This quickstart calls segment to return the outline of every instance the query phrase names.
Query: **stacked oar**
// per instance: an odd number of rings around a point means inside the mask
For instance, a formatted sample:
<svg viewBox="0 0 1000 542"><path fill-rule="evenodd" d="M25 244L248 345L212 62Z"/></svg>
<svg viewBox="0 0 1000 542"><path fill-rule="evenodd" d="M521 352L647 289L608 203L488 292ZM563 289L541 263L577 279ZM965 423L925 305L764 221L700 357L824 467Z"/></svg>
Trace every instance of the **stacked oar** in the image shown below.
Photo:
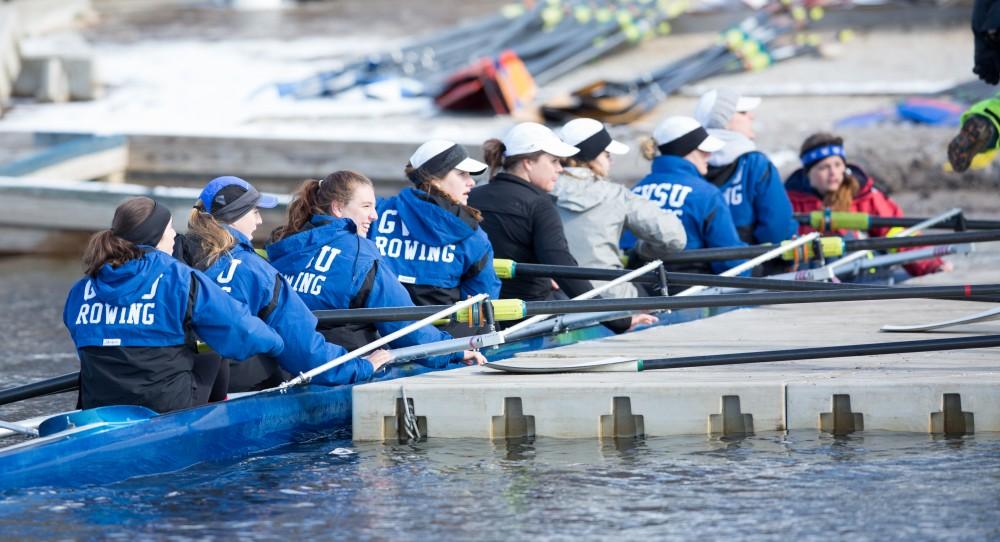
<svg viewBox="0 0 1000 542"><path fill-rule="evenodd" d="M682 13L688 4L681 0L653 2L646 0L549 0L509 6L501 12L419 40L398 49L366 57L298 82L277 85L279 95L296 98L334 97L347 90L379 83L396 82L406 95L435 96L440 107L452 109L488 109L505 114L532 98L536 83L545 83L587 62L667 29L666 21Z"/></svg>
<svg viewBox="0 0 1000 542"><path fill-rule="evenodd" d="M823 11L815 7L808 11L801 7L782 3L766 7L721 34L718 43L644 74L633 80L624 82L596 81L573 92L569 99L558 100L543 106L542 113L546 120L553 122L564 122L572 118L583 117L595 118L611 124L623 124L632 122L651 110L660 102L683 86L714 76L751 70L761 70L777 62L817 52L819 43L818 36L802 32L808 22L822 17Z"/></svg>

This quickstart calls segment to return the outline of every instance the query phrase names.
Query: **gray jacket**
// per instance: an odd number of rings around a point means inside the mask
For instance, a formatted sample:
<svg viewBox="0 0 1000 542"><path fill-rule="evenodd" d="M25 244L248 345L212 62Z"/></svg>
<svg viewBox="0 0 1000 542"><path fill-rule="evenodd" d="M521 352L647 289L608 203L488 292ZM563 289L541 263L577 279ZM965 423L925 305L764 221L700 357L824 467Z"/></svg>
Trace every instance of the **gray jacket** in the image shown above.
<svg viewBox="0 0 1000 542"><path fill-rule="evenodd" d="M638 239L636 250L643 257L651 259L682 250L686 243L686 234L681 221L672 213L662 210L656 203L636 195L621 185L599 178L588 168L567 167L559 178L552 193L557 199L557 205L571 253L582 267L623 268L619 241L625 228L631 230ZM604 296L621 298L638 296L633 284L625 283L608 291Z"/></svg>

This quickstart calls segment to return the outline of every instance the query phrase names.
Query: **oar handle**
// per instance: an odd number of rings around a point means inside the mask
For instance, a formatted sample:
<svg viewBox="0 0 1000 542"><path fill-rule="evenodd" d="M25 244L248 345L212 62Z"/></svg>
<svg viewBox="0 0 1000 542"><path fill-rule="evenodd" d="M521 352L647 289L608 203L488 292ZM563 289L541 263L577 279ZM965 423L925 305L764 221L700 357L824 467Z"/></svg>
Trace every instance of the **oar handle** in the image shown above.
<svg viewBox="0 0 1000 542"><path fill-rule="evenodd" d="M827 231L845 229L866 231L873 228L886 227L909 227L922 223L926 218L908 217L886 217L874 216L864 213L832 211L828 213L824 211L812 211L814 212L794 214L795 218L799 223L806 224L820 231ZM1000 229L1000 221L994 220L968 219L958 215L929 227L937 229L972 230Z"/></svg>

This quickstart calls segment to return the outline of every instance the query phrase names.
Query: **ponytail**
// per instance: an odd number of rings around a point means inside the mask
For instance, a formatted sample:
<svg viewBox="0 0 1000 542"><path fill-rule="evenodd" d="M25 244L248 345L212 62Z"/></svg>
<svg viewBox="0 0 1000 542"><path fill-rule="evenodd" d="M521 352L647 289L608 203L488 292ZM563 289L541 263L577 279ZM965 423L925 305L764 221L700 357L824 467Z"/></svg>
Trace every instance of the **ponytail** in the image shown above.
<svg viewBox="0 0 1000 542"><path fill-rule="evenodd" d="M199 200L195 205L190 214L188 224L188 231L200 245L202 256L199 262L189 262L195 267L202 270L212 266L222 254L232 248L236 243L236 238L209 213L205 211L203 203Z"/></svg>
<svg viewBox="0 0 1000 542"><path fill-rule="evenodd" d="M490 170L488 174L492 177L502 169L504 169L504 153L506 148L502 141L493 137L482 144L484 159Z"/></svg>
<svg viewBox="0 0 1000 542"><path fill-rule="evenodd" d="M652 161L658 154L658 146L654 138L648 137L643 139L640 145L640 151L642 156L646 159Z"/></svg>
<svg viewBox="0 0 1000 542"><path fill-rule="evenodd" d="M144 253L136 244L119 236L115 232L128 232L144 222L152 214L156 203L148 197L137 197L125 201L116 208L110 229L103 230L93 235L89 240L82 259L85 273L95 279L99 270L106 264L111 264L114 268L132 260L141 258Z"/></svg>
<svg viewBox="0 0 1000 542"><path fill-rule="evenodd" d="M342 206L348 205L352 198L355 190L359 185L373 186L372 181L360 173L347 170L342 170L331 173L322 180L307 179L298 187L288 208L288 219L285 225L278 228L272 233L272 241L278 241L302 231L313 215L329 215L331 204L335 202Z"/></svg>

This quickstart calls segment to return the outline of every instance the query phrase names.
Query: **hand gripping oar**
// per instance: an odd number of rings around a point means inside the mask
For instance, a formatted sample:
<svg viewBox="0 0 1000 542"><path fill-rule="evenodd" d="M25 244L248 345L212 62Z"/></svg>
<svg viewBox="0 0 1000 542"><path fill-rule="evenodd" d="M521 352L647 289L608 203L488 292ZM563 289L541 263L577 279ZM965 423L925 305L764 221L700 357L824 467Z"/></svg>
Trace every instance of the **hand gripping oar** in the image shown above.
<svg viewBox="0 0 1000 542"><path fill-rule="evenodd" d="M47 395L72 391L78 389L79 385L79 372L73 372L57 377L7 389L0 390L0 406L16 402L27 399L39 397Z"/></svg>
<svg viewBox="0 0 1000 542"><path fill-rule="evenodd" d="M531 358L506 360L490 363L487 367L510 373L605 372L634 372L651 370L731 365L829 358L893 354L996 347L1000 346L1000 335L911 341L874 343L724 354L641 360L618 357L566 365L532 363Z"/></svg>
<svg viewBox="0 0 1000 542"><path fill-rule="evenodd" d="M362 356L377 349L426 325L430 325L435 321L449 316L455 313L489 298L488 294L479 294L450 306L446 307L381 338L366 345L340 356L306 372L302 373L298 376L281 384L278 389L285 390L293 386L307 382L317 375L357 357Z"/></svg>
<svg viewBox="0 0 1000 542"><path fill-rule="evenodd" d="M661 296L621 299L599 299L526 302L514 299L491 301L498 320L517 320L533 315L617 311L650 311L695 308L728 307L849 301L865 301L903 299L951 299L962 300L983 296L1000 295L1000 284L979 284L977 285L859 288L831 290L734 294L698 295L683 297L667 297ZM443 307L446 311L451 306L422 306L414 307L372 308L325 311L319 314L325 323L367 322L412 320L428 315L436 316Z"/></svg>
<svg viewBox="0 0 1000 542"><path fill-rule="evenodd" d="M655 260L635 270L609 282L577 296L572 300L585 300L593 298L613 287L628 281L635 277L639 276L661 266L660 260ZM533 324L541 321L547 318L552 314L558 314L554 312L553 313L537 314L501 331L504 337L508 337Z"/></svg>

